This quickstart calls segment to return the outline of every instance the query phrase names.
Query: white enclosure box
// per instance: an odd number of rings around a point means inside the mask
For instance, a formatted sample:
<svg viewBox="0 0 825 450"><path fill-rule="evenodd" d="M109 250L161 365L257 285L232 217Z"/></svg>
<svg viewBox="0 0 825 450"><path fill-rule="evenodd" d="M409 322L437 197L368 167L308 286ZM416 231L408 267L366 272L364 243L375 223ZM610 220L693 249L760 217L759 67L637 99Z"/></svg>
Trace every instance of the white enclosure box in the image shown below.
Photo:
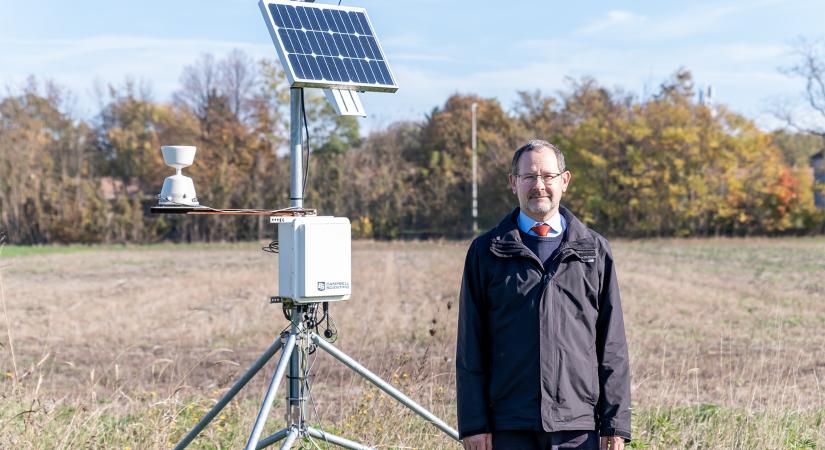
<svg viewBox="0 0 825 450"><path fill-rule="evenodd" d="M292 299L296 303L311 303L347 300L351 297L351 228L349 220L344 217L300 217L290 221L278 224L279 268L279 296Z"/></svg>

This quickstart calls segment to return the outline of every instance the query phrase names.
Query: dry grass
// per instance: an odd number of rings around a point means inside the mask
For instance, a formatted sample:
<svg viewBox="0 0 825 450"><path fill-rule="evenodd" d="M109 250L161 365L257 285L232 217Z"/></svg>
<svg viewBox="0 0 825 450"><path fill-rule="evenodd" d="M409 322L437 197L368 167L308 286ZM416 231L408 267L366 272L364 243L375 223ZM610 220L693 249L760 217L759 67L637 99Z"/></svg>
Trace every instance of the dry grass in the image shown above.
<svg viewBox="0 0 825 450"><path fill-rule="evenodd" d="M5 374L0 389L0 448L170 448L287 325L278 306L267 304L268 296L277 292L277 258L247 245L114 248L1 257L0 363ZM825 238L810 239L746 239L620 241L615 243L633 368L634 448L825 448ZM354 300L330 307L341 334L337 346L449 422L455 424L453 359L457 293L466 243L359 243L353 249ZM313 368L314 418L327 430L383 448L459 448L455 444L320 352ZM199 448L237 448L244 444L272 369L269 365L192 446ZM273 409L269 431L282 426L283 407Z"/></svg>

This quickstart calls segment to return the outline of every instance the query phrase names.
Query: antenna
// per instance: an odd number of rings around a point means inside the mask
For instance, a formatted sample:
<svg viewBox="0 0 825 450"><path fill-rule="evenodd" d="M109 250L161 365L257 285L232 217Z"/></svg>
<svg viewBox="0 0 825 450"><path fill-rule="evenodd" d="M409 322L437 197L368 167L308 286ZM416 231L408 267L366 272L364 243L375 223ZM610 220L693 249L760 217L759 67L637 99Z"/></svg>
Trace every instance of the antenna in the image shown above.
<svg viewBox="0 0 825 450"><path fill-rule="evenodd" d="M270 216L270 223L278 225L278 240L265 249L279 254L279 295L270 298L270 303L280 303L291 324L214 406L176 446L176 450L185 449L211 421L280 349L281 353L245 448L249 450L263 448L282 441L280 449L288 449L300 438L316 438L348 449L367 449L371 447L313 428L305 418L309 386L309 373L303 361L306 355L320 348L454 439L459 440L457 431L427 410L332 345L337 333L328 317L328 301L349 300L351 293L351 230L348 218L317 216L315 209L304 209L302 150L303 89L321 88L340 115L365 115L357 91L396 92L398 86L365 9L290 0L260 0L259 6L290 85L290 204L288 208L272 210L231 209L221 210L200 205L195 197L193 184L186 195L164 194L167 190L165 182L159 205L150 209L152 213L197 214L249 214ZM288 379L286 398L286 427L262 439L263 432L279 386L285 375ZM171 147L179 150L172 151L164 148L164 159L175 163L176 177L181 177L180 168L193 164L195 147ZM321 319L317 318L319 303L324 310ZM322 322L326 327L322 336L317 333ZM177 158L167 158L168 150L174 154Z"/></svg>
<svg viewBox="0 0 825 450"><path fill-rule="evenodd" d="M472 216L473 220L472 231L472 235L475 236L478 234L478 220L477 185L477 105L474 101L471 106L472 118L472 181Z"/></svg>

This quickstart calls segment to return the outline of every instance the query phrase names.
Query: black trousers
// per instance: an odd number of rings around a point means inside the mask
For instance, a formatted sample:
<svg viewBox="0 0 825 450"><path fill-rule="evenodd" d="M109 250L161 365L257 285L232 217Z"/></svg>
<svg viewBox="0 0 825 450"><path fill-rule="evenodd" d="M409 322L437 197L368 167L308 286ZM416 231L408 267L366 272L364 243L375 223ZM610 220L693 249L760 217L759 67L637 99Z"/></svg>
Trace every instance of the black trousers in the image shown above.
<svg viewBox="0 0 825 450"><path fill-rule="evenodd" d="M530 431L500 431L492 433L492 440L493 450L559 450L566 449L589 450L599 450L599 437L597 431L590 431L562 431L558 432Z"/></svg>

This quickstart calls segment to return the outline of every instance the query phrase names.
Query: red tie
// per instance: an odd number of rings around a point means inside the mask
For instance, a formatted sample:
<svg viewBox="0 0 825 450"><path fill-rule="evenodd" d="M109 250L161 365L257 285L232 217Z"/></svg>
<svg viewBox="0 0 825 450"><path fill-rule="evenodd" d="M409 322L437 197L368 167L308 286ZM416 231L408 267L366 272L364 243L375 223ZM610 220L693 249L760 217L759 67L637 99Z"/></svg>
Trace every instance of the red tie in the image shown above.
<svg viewBox="0 0 825 450"><path fill-rule="evenodd" d="M539 224L541 225L532 226L531 231L535 232L538 236L545 237L546 237L551 227L549 225L545 224Z"/></svg>

